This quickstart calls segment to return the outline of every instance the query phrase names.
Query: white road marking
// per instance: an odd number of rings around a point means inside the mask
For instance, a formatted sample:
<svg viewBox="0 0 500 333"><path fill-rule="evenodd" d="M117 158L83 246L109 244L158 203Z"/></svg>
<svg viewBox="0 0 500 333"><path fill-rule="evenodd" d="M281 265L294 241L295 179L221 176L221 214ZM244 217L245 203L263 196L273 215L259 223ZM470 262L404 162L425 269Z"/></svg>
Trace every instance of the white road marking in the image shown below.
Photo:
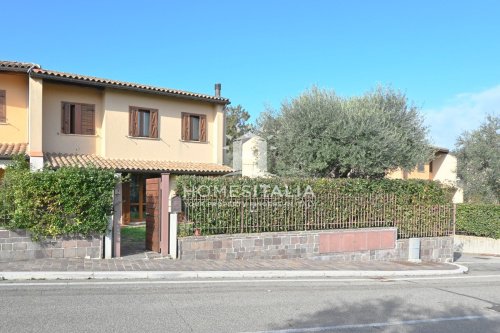
<svg viewBox="0 0 500 333"><path fill-rule="evenodd" d="M372 278L351 278L337 279L333 278L327 279L323 278L315 279L246 279L224 280L143 280L113 281L92 280L84 281L74 281L68 280L64 282L0 282L0 287L23 286L70 286L93 285L133 285L156 284L219 284L242 283L279 283L302 282L323 282L327 283L344 282L379 282L381 281L388 282L420 280L438 280L461 279L478 279L485 278L500 277L500 275L469 275L467 276L453 276L431 277L417 277L385 278L381 275L380 279Z"/></svg>
<svg viewBox="0 0 500 333"><path fill-rule="evenodd" d="M311 332L322 332L336 330L356 329L367 328L378 328L392 326L415 325L419 324L434 323L456 321L476 320L494 318L500 318L500 315L477 315L473 316L451 317L436 318L424 319L417 320L397 321L376 323L360 324L354 324L330 326L303 328L292 329L274 330L265 331L247 332L250 333L288 333Z"/></svg>

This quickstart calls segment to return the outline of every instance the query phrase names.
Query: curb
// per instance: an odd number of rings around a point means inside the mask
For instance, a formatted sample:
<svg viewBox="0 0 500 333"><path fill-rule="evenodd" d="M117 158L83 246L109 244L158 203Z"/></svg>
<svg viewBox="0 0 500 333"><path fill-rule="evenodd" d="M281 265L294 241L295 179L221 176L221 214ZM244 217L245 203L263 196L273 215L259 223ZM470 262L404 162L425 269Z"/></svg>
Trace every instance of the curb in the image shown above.
<svg viewBox="0 0 500 333"><path fill-rule="evenodd" d="M446 270L419 270L397 271L339 271L325 270L321 271L303 270L232 271L99 271L83 272L79 271L73 272L0 272L0 280L82 280L97 279L101 280L106 279L113 280L136 279L158 279L177 280L181 279L240 278L310 278L315 277L319 278L332 277L384 277L407 276L425 276L448 275L463 274L468 272L468 268L459 264L449 263L457 267L456 269Z"/></svg>

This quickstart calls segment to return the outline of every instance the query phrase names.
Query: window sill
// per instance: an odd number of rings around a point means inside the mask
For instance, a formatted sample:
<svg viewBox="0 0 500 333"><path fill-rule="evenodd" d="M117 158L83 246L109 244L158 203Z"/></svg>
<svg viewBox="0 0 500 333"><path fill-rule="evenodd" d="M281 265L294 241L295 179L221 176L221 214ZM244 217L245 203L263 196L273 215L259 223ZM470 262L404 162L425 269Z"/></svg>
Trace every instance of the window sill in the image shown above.
<svg viewBox="0 0 500 333"><path fill-rule="evenodd" d="M127 136L129 135L125 136L130 139L148 140L156 141L160 141L160 138L143 137L137 136Z"/></svg>
<svg viewBox="0 0 500 333"><path fill-rule="evenodd" d="M188 143L203 144L208 144L211 142L207 141L204 142L200 141L184 140L180 139L182 140L178 140L181 142Z"/></svg>
<svg viewBox="0 0 500 333"><path fill-rule="evenodd" d="M95 134L92 135L88 134L71 134L61 133L57 133L61 136L76 137L96 137L99 135Z"/></svg>
<svg viewBox="0 0 500 333"><path fill-rule="evenodd" d="M7 122L0 122L0 125L8 125L11 123Z"/></svg>

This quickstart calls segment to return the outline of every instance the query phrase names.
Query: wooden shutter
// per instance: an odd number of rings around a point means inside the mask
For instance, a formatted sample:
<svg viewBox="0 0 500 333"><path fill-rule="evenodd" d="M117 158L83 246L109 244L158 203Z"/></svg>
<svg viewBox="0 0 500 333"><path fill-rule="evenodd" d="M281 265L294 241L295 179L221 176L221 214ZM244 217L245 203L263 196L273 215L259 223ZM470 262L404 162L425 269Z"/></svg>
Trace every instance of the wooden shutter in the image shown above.
<svg viewBox="0 0 500 333"><path fill-rule="evenodd" d="M150 138L158 138L158 110L150 110L150 129L149 133Z"/></svg>
<svg viewBox="0 0 500 333"><path fill-rule="evenodd" d="M65 134L69 134L70 132L70 104L68 103L63 102L62 105L61 131Z"/></svg>
<svg viewBox="0 0 500 333"><path fill-rule="evenodd" d="M81 134L88 135L94 135L95 133L95 105L87 104L82 104L81 107Z"/></svg>
<svg viewBox="0 0 500 333"><path fill-rule="evenodd" d="M206 116L202 115L201 114L199 118L200 120L200 133L199 138L200 142L206 142L207 140L207 125Z"/></svg>
<svg viewBox="0 0 500 333"><path fill-rule="evenodd" d="M80 104L74 104L75 111L74 115L74 119L71 121L74 121L74 133L72 134L82 134L82 114L81 109L82 111L82 105Z"/></svg>
<svg viewBox="0 0 500 333"><path fill-rule="evenodd" d="M181 136L183 141L189 141L190 139L190 115L185 113L182 113L182 134Z"/></svg>
<svg viewBox="0 0 500 333"><path fill-rule="evenodd" d="M0 90L0 121L1 123L5 123L7 119L6 114L6 91L4 90Z"/></svg>
<svg viewBox="0 0 500 333"><path fill-rule="evenodd" d="M129 116L129 136L138 136L139 133L138 128L138 109L133 107L130 107Z"/></svg>

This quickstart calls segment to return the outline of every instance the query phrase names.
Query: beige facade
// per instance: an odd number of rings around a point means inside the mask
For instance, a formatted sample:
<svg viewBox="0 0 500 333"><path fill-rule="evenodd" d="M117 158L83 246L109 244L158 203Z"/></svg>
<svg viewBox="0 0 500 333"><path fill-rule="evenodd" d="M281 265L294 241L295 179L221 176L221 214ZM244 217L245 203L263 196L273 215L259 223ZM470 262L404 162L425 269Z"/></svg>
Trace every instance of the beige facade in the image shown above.
<svg viewBox="0 0 500 333"><path fill-rule="evenodd" d="M0 73L0 90L6 90L6 123L0 123L0 142L11 143L24 143L28 142L28 80L27 76L19 73Z"/></svg>
<svg viewBox="0 0 500 333"><path fill-rule="evenodd" d="M459 185L456 171L457 169L457 159L446 150L441 149L436 152L433 160L416 168L409 173L399 169L391 172L387 174L386 178L393 179L417 179L438 181L446 185L452 186L456 188L453 198L453 203L459 203L463 202L463 190Z"/></svg>
<svg viewBox="0 0 500 333"><path fill-rule="evenodd" d="M0 62L0 90L6 90L6 122L0 123L0 143L29 143L26 153L32 158L41 158L48 153L94 155L112 159L122 159L154 161L172 161L216 164L221 165L223 160L224 132L224 107L229 101L219 96L212 96L101 79L43 70L37 65L25 63ZM71 103L93 105L94 134L69 134L63 128L63 103ZM158 136L154 138L133 136L129 134L130 119L129 115L131 107L158 110ZM182 113L203 117L204 139L199 141L182 140Z"/></svg>
<svg viewBox="0 0 500 333"><path fill-rule="evenodd" d="M103 141L104 133L102 126L104 116L103 99L104 91L94 88L48 82L43 82L43 122L42 126L43 130L42 142L43 152L47 153L50 152L80 154L92 154L101 155L101 141ZM66 134L61 132L62 102L70 102L91 104L95 105L95 119L96 135Z"/></svg>
<svg viewBox="0 0 500 333"><path fill-rule="evenodd" d="M103 139L100 149L103 156L111 158L133 158L149 160L189 161L193 162L218 163L217 156L213 150L222 150L222 144L216 139L222 135L221 129L217 128L216 119L223 111L212 104L161 96L157 95L123 91L112 89L105 89L103 100L105 110L102 132ZM157 139L132 137L128 135L129 117L129 106L135 106L143 108L157 109L159 114ZM207 120L207 128L208 138L207 142L189 142L181 140L181 116L182 112L196 114L205 115Z"/></svg>

